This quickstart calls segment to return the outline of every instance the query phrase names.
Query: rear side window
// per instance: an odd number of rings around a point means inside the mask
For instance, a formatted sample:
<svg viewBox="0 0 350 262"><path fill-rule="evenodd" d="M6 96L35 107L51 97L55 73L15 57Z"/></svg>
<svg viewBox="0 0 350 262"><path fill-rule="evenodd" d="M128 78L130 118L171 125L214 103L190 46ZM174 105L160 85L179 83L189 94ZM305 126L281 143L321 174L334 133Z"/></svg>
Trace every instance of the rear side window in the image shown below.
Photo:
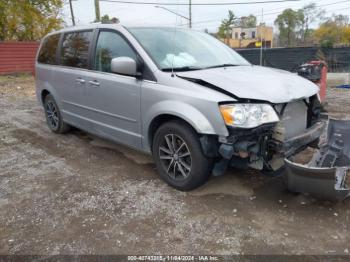
<svg viewBox="0 0 350 262"><path fill-rule="evenodd" d="M54 35L52 35L46 38L45 39L40 50L38 58L38 62L46 64L56 64L56 54L58 46L60 35L58 34Z"/></svg>
<svg viewBox="0 0 350 262"><path fill-rule="evenodd" d="M82 32L77 32L69 33L65 34L63 39L61 53L61 64L65 66L81 68L88 68L88 55L89 47L92 37L92 31L86 31Z"/></svg>

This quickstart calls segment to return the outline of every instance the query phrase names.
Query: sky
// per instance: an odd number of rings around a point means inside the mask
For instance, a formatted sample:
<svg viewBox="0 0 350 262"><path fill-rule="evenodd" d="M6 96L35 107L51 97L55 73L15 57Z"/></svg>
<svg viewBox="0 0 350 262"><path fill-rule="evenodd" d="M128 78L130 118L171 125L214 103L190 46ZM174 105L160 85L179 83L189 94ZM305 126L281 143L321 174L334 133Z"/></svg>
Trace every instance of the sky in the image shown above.
<svg viewBox="0 0 350 262"><path fill-rule="evenodd" d="M346 15L350 15L350 0L302 0L297 2L274 3L264 4L231 5L227 6L193 6L192 10L193 28L199 30L207 29L211 32L216 32L221 20L227 17L228 10L232 10L237 17L253 14L257 16L258 22L262 21L262 13L264 13L263 20L266 24L272 26L274 21L280 12L287 8L298 9L309 3L314 3L326 10L326 16L331 16L333 13ZM158 8L153 5L137 5L131 4L106 2L100 1L100 10L101 16L107 14L111 17L115 17L119 18L122 24L126 26L148 25L177 26L187 26L187 20L171 13L161 8ZM90 24L95 18L94 0L73 0L73 8L77 24L81 25ZM188 6L163 6L188 18L189 13ZM251 2L255 0L192 0L192 3L210 3L217 2L221 3L228 2ZM136 2L178 3L187 3L189 0L130 0ZM64 19L68 26L72 25L69 6L70 5L66 4L63 13Z"/></svg>

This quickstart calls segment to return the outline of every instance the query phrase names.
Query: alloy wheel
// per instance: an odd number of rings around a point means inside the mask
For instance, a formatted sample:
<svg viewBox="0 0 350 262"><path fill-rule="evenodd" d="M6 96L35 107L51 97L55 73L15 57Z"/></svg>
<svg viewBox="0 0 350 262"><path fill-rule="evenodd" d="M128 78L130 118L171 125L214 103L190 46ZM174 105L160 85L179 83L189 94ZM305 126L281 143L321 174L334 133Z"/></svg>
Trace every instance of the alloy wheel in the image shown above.
<svg viewBox="0 0 350 262"><path fill-rule="evenodd" d="M48 101L46 105L46 110L48 122L51 128L53 129L57 129L59 124L59 120L58 111L55 105L52 101Z"/></svg>
<svg viewBox="0 0 350 262"><path fill-rule="evenodd" d="M191 153L186 143L180 136L173 134L168 134L164 136L164 137L159 147L159 156L163 167L171 178L177 180L182 180L186 178L190 175L191 171L192 164Z"/></svg>

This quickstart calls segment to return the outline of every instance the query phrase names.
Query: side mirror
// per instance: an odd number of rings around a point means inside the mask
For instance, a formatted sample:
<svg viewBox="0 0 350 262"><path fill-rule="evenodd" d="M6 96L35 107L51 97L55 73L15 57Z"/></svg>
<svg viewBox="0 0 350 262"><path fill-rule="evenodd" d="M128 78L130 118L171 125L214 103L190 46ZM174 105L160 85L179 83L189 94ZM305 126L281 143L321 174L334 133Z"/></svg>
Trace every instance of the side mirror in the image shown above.
<svg viewBox="0 0 350 262"><path fill-rule="evenodd" d="M117 58L113 58L111 61L111 71L118 74L130 76L138 76L137 68L137 64L135 60L129 57L119 57Z"/></svg>

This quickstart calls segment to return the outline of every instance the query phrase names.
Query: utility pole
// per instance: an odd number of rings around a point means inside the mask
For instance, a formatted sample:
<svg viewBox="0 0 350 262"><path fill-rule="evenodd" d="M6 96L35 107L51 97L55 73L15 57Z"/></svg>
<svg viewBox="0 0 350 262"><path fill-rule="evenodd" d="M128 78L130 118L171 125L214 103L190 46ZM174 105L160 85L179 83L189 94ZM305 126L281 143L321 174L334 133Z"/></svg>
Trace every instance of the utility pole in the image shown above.
<svg viewBox="0 0 350 262"><path fill-rule="evenodd" d="M192 0L189 0L189 28L192 28Z"/></svg>
<svg viewBox="0 0 350 262"><path fill-rule="evenodd" d="M73 0L69 0L70 8L72 23L74 27L75 25L75 19L73 10L72 1Z"/></svg>
<svg viewBox="0 0 350 262"><path fill-rule="evenodd" d="M95 22L100 22L100 13L99 0L94 0L95 4L95 15L96 17Z"/></svg>

